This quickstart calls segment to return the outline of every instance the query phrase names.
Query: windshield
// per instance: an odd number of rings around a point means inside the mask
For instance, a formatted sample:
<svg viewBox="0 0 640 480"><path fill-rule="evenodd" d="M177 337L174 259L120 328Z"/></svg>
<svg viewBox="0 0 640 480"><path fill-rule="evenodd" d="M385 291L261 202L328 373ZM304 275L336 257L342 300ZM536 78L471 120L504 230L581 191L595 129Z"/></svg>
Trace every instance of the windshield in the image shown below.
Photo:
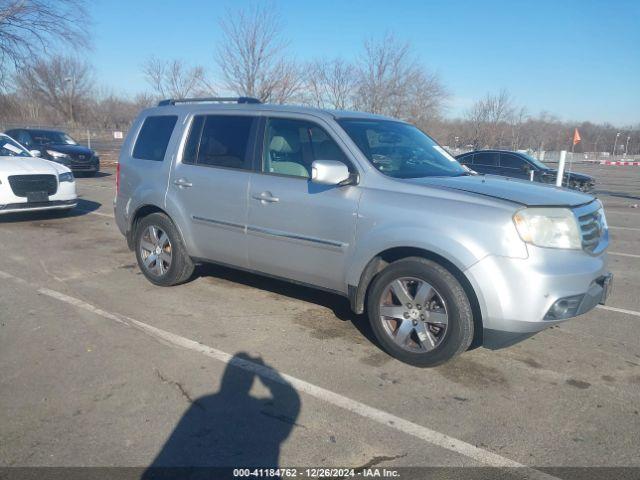
<svg viewBox="0 0 640 480"><path fill-rule="evenodd" d="M27 157L31 157L31 154L19 144L9 137L5 136L0 136L0 156Z"/></svg>
<svg viewBox="0 0 640 480"><path fill-rule="evenodd" d="M30 133L34 143L42 145L52 144L63 145L77 145L77 142L71 137L65 133L56 131L35 130L31 130Z"/></svg>
<svg viewBox="0 0 640 480"><path fill-rule="evenodd" d="M417 128L411 125L390 120L343 119L338 122L375 168L386 175L397 178L412 178L436 176L452 176L469 175L469 171L462 166L447 152L434 141Z"/></svg>
<svg viewBox="0 0 640 480"><path fill-rule="evenodd" d="M520 153L525 157L538 168L544 170L549 170L550 168L542 162L535 158L530 155L524 153Z"/></svg>

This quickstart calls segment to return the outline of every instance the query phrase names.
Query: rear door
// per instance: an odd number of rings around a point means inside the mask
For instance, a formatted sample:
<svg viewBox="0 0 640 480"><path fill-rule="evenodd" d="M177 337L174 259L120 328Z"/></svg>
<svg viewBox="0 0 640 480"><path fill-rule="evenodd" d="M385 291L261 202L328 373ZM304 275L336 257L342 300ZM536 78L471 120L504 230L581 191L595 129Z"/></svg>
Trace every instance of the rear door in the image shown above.
<svg viewBox="0 0 640 480"><path fill-rule="evenodd" d="M500 153L500 166L505 176L524 179L529 179L529 171L526 167L530 164L517 155L510 153Z"/></svg>
<svg viewBox="0 0 640 480"><path fill-rule="evenodd" d="M229 114L196 115L191 118L188 134L172 172L168 187L167 204L182 224L183 235L189 238L192 256L236 266L247 267L247 240L245 230L247 219L247 198L252 165L256 120L253 116L235 113Z"/></svg>
<svg viewBox="0 0 640 480"><path fill-rule="evenodd" d="M358 202L361 193L358 185L334 186L321 185L310 182L311 165L314 160L336 160L345 163L353 173L357 171L346 155L339 139L332 136L328 128L313 121L289 118L267 118L266 122L260 171L254 174L250 184L248 234L250 267L258 271L338 291L344 291L345 258L353 247Z"/></svg>
<svg viewBox="0 0 640 480"><path fill-rule="evenodd" d="M481 151L474 153L473 164L473 169L479 173L495 175L503 175L499 166L499 152L485 152Z"/></svg>

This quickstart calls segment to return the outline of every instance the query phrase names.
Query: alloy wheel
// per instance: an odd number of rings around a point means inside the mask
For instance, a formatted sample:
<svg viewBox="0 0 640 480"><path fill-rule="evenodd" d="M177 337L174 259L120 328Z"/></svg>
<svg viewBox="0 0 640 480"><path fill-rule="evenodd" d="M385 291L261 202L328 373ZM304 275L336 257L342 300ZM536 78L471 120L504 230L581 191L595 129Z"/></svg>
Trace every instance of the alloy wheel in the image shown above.
<svg viewBox="0 0 640 480"><path fill-rule="evenodd" d="M168 235L161 229L154 225L150 225L144 230L140 243L140 255L145 269L156 276L161 276L165 275L171 266L172 260L172 246Z"/></svg>
<svg viewBox="0 0 640 480"><path fill-rule="evenodd" d="M441 344L447 332L449 319L445 302L443 298L435 288L425 281L414 277L401 277L392 281L383 289L379 304L379 315L385 331L395 344L410 352L417 353L423 353L433 350Z"/></svg>

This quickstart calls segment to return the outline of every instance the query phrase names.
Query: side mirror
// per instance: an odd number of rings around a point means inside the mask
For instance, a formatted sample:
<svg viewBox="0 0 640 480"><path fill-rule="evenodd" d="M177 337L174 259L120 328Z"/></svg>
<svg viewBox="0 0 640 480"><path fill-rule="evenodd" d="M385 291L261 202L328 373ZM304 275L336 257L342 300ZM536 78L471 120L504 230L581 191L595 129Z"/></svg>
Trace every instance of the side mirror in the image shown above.
<svg viewBox="0 0 640 480"><path fill-rule="evenodd" d="M312 182L325 185L338 185L350 179L351 177L350 173L346 165L342 162L329 160L317 160L312 163L312 174L311 178Z"/></svg>
<svg viewBox="0 0 640 480"><path fill-rule="evenodd" d="M40 150L30 150L30 154L34 157L41 157L41 153Z"/></svg>

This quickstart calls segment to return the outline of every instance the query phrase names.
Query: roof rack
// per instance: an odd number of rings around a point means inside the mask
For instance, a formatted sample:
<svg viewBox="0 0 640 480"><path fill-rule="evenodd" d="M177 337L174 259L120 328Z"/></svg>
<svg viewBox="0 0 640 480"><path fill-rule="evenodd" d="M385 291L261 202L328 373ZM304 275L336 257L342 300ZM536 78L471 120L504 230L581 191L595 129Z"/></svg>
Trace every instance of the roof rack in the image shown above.
<svg viewBox="0 0 640 480"><path fill-rule="evenodd" d="M169 99L161 100L158 104L158 106L164 106L175 105L179 103L195 103L206 102L227 103L250 104L258 104L262 103L260 100L252 97L206 97L202 98L191 98L173 99Z"/></svg>

